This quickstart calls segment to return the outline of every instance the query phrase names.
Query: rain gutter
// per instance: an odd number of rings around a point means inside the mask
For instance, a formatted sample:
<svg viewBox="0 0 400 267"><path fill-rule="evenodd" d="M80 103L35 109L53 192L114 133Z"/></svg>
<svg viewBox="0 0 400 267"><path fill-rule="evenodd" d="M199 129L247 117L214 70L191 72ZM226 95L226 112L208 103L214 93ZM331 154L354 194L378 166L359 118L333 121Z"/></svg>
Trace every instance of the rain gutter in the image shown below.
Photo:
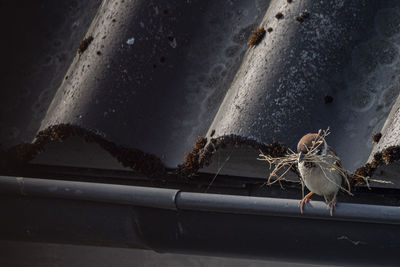
<svg viewBox="0 0 400 267"><path fill-rule="evenodd" d="M307 204L304 214L299 213L298 200L276 198L243 196L184 192L179 190L158 188L82 182L53 180L30 178L0 177L0 192L5 193L31 197L44 197L101 202L170 210L178 210L199 211L251 215L261 215L306 218L314 218L330 220L391 224L400 225L400 207L392 206L358 204L350 203L339 203L335 210L334 216L330 216L325 203L317 201Z"/></svg>

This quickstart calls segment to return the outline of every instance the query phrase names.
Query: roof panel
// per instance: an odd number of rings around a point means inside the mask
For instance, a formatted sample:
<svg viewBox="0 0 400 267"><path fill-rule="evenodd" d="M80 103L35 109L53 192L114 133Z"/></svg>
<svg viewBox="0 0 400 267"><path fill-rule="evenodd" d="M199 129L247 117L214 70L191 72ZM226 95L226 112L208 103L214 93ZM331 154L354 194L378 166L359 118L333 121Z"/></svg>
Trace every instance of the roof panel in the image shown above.
<svg viewBox="0 0 400 267"><path fill-rule="evenodd" d="M335 1L297 1L290 3L283 1L230 1L217 2L193 1L170 3L151 1L109 1L101 3L95 1L70 7L76 11L66 15L50 35L38 36L38 42L56 46L53 50L47 48L44 52L36 47L7 60L15 65L14 70L22 65L20 58L28 54L51 55L51 63L46 64L33 58L26 67L32 73L9 88L24 88L22 94L33 94L23 101L7 90L9 102L2 107L5 114L10 108L17 115L1 119L4 130L2 141L7 148L23 141L32 141L38 129L42 131L31 145L21 145L11 150L11 155L37 163L106 168L119 168L107 154L109 153L125 166L148 175L166 173L165 168L179 168L181 174L192 174L200 169L205 172L263 178L268 173L267 166L256 160L259 150L270 148L274 139L293 149L299 137L306 133L330 127L332 133L327 142L336 149L345 167L353 171L363 165L376 152L390 145L397 145L397 108L393 104L398 95L399 82L397 75L399 68L398 33L395 26L400 17L399 4L394 1L361 1L357 2ZM256 46L247 47L248 35L257 27L272 28ZM38 153L55 140L64 140L71 136L79 136L100 146L86 146L77 139L51 145L43 154ZM382 139L374 149L370 136L380 131L386 121ZM44 1L44 9L33 10L34 17L57 8ZM18 80L14 75L6 78L8 86ZM39 20L46 25L54 19L50 16ZM77 52L79 41L91 40ZM15 112L21 103L28 103L28 108ZM197 136L206 136L206 141L195 144ZM32 32L41 31L42 23L32 27ZM32 79L37 62L39 76ZM31 90L36 80L40 80L35 92ZM29 107L40 113L29 113ZM93 10L99 4L96 16ZM63 153L63 157L53 157L57 154ZM56 64L55 58L64 59Z"/></svg>

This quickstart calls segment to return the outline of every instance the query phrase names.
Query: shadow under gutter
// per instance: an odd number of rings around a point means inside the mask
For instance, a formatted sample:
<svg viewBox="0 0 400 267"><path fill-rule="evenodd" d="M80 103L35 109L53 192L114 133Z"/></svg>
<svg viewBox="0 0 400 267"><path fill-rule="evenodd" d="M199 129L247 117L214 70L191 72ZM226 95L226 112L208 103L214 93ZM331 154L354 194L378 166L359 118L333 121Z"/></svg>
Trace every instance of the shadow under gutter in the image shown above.
<svg viewBox="0 0 400 267"><path fill-rule="evenodd" d="M400 207L342 203L338 204L333 217L329 216L329 212L323 202L315 201L307 205L304 214L300 214L297 200L183 192L179 190L145 187L10 177L0 177L0 192L3 199L0 203L1 211L7 214L0 222L0 239L18 238L27 241L32 241L81 244L83 239L92 244L119 247L132 247L152 249L158 252L187 253L224 256L277 259L277 260L331 263L395 264L398 258L397 251L400 245ZM42 225L33 233L25 234L31 222L39 219L26 216L33 210L40 211L34 216L57 216L66 229L84 233L80 236L59 237L61 226L52 224L52 220L44 217ZM9 205L14 201L20 201L24 201L18 205ZM109 211L98 209L111 205ZM18 212L13 213L9 211L17 208ZM120 207L121 213L115 213ZM321 252L327 253L321 258ZM71 204L76 206L70 210ZM80 213L76 214L78 208Z"/></svg>

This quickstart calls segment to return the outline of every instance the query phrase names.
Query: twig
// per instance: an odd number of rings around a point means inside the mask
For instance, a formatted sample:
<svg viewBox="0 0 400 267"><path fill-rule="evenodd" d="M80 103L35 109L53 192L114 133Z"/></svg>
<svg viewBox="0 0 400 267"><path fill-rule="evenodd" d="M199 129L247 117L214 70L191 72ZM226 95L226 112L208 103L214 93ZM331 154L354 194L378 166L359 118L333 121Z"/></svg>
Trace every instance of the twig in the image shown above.
<svg viewBox="0 0 400 267"><path fill-rule="evenodd" d="M230 153L223 163L222 164L218 170L210 183L205 191L205 193L208 191L218 175L225 165L229 160L233 152L233 147Z"/></svg>

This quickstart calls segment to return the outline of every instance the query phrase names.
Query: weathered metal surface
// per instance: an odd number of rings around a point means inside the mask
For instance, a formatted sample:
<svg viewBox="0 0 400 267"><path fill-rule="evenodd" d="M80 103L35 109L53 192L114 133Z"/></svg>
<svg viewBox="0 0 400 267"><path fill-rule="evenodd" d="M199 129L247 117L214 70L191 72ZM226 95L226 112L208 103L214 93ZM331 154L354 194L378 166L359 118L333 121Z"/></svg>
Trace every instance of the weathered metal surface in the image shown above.
<svg viewBox="0 0 400 267"><path fill-rule="evenodd" d="M153 1L106 1L100 8L98 13L86 35L93 37L93 41L82 55L77 55L66 74L69 78L63 82L56 95L46 117L43 121L41 129L60 123L69 123L96 131L107 139L124 146L138 148L145 152L155 154L169 167L174 167L183 161L184 153L189 150L197 136L205 134L227 89L246 49L247 37L252 28L257 25L266 7L258 8L257 1L220 2L192 1L165 2Z"/></svg>
<svg viewBox="0 0 400 267"><path fill-rule="evenodd" d="M35 57L24 67L30 71L38 71L12 86L23 91L18 97L8 94L9 103L2 106L4 114L39 96L40 115L30 114L24 107L14 118L2 116L4 147L33 139L38 128L45 131L35 140L32 147L19 147L11 152L13 156L22 155L33 163L116 169L129 167L146 175L164 173L164 167L174 168L183 163L180 168L214 173L263 178L268 171L264 163L256 161L258 150L277 140L291 148L304 133L330 127L332 133L328 138L328 143L335 148L347 169L355 170L366 162L373 147L370 137L381 129L386 120L384 141L389 134L397 131L397 112L388 113L398 95L399 45L400 4L395 1L308 1L225 1L221 2L191 1L171 3L152 1L105 1L76 5L66 0L65 5L75 11L67 14L50 35L39 36L42 43L47 38L55 47L44 52L33 46L39 59L48 54L51 61L48 66ZM255 46L247 47L247 40L252 30L260 26L268 30ZM199 135L206 135L208 142L205 147L197 147L193 157L184 157ZM15 82L21 61L16 60L7 73L13 73L6 80L7 86ZM20 103L20 95L29 94L35 79L41 81L32 97ZM57 9L45 0L42 9L35 9L33 14L49 14L48 10ZM211 138L217 138L218 148L213 151L210 142ZM72 135L100 145L87 145ZM42 16L43 24L50 24L52 17ZM53 60L63 53L62 63ZM42 27L32 25L33 33ZM109 153L120 162L122 166L109 157ZM19 38L17 43L23 44L25 39ZM66 141L60 144L51 140ZM99 6L95 16L94 8Z"/></svg>
<svg viewBox="0 0 400 267"><path fill-rule="evenodd" d="M76 53L78 45L84 36L97 11L101 0L80 1L62 0L58 1L42 0L40 1L19 3L14 1L1 1L1 8L3 13L0 19L0 26L4 40L0 44L0 48L2 52L1 70L0 111L0 143L4 148L23 142L31 142L39 129L42 121Z"/></svg>
<svg viewBox="0 0 400 267"><path fill-rule="evenodd" d="M8 178L4 177L0 205L0 210L7 214L0 222L0 238L5 239L59 243L151 249L162 253L193 253L205 255L245 257L314 263L359 264L396 264L398 258L397 253L399 242L399 207L358 204L339 204L336 216L331 217L323 202L310 203L304 215L299 213L296 200L181 192L175 190L121 186L113 186L108 194L100 193L107 185L68 182L36 179L27 180L25 184L12 181L19 178ZM139 198L136 194L151 193L151 189L156 189L152 197ZM37 190L39 184L45 185L47 190ZM43 197L52 196L52 202ZM325 254L321 258L322 250Z"/></svg>

